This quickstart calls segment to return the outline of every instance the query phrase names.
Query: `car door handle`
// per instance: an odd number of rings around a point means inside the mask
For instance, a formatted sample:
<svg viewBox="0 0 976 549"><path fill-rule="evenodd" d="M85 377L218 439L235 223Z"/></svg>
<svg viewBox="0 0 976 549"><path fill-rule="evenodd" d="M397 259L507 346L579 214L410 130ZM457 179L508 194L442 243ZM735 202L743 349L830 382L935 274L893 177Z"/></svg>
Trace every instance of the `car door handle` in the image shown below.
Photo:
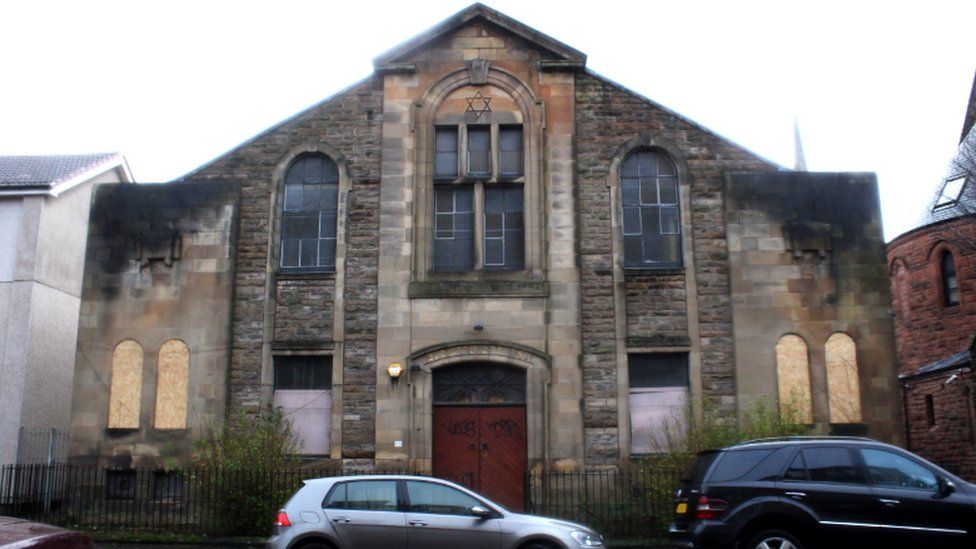
<svg viewBox="0 0 976 549"><path fill-rule="evenodd" d="M412 526L424 527L428 525L428 521L418 520L410 520L409 523Z"/></svg>
<svg viewBox="0 0 976 549"><path fill-rule="evenodd" d="M351 522L351 519L347 517L337 517L332 519L332 522L336 523L347 524Z"/></svg>
<svg viewBox="0 0 976 549"><path fill-rule="evenodd" d="M797 491L787 491L789 492L785 492L785 495L795 498L801 498L806 497L806 493Z"/></svg>
<svg viewBox="0 0 976 549"><path fill-rule="evenodd" d="M896 506L900 504L900 500L889 499L879 498L880 502L887 506L892 507Z"/></svg>

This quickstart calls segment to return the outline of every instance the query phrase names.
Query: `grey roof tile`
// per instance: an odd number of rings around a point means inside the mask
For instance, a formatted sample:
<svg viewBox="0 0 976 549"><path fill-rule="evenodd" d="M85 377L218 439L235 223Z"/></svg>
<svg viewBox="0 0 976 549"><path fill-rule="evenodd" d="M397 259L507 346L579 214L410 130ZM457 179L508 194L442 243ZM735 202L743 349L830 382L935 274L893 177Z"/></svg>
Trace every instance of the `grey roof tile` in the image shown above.
<svg viewBox="0 0 976 549"><path fill-rule="evenodd" d="M957 152L949 164L945 176L936 187L935 191L914 229L960 217L976 214L976 127L972 127L959 146ZM953 186L949 183L961 177L965 178L965 182L957 197L950 196L952 192L947 188Z"/></svg>
<svg viewBox="0 0 976 549"><path fill-rule="evenodd" d="M61 182L66 181L88 170L105 163L114 158L119 157L118 153L101 153L99 154L65 155L48 155L0 156L0 189L51 189Z"/></svg>

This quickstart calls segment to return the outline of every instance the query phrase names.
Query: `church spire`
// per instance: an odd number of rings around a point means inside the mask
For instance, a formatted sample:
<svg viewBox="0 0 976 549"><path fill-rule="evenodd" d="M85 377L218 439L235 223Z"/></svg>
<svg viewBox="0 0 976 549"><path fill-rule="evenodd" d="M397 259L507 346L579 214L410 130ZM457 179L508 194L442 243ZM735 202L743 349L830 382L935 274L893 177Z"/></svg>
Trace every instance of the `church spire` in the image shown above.
<svg viewBox="0 0 976 549"><path fill-rule="evenodd" d="M794 169L797 171L807 171L807 169L800 134L797 118L794 114L794 140L795 150L794 154L795 156Z"/></svg>

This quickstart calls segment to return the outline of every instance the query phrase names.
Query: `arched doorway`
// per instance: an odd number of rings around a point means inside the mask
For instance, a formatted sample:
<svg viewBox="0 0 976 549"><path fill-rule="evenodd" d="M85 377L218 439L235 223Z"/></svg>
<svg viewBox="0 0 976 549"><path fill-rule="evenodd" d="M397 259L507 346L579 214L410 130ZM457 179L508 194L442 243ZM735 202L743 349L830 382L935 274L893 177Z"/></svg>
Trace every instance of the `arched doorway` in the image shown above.
<svg viewBox="0 0 976 549"><path fill-rule="evenodd" d="M433 475L461 483L512 509L521 510L524 505L524 482L527 464L526 405L526 375L524 369L490 362L466 362L436 369L433 376Z"/></svg>

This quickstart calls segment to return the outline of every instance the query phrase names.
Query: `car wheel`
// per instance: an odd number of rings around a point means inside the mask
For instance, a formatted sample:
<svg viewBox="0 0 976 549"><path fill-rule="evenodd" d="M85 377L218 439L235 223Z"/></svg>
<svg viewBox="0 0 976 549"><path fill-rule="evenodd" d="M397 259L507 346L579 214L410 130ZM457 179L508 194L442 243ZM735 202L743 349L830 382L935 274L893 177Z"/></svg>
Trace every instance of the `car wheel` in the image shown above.
<svg viewBox="0 0 976 549"><path fill-rule="evenodd" d="M527 544L521 547L520 549L554 549L557 547L547 542L538 541L534 541Z"/></svg>
<svg viewBox="0 0 976 549"><path fill-rule="evenodd" d="M748 549L804 549L803 543L794 535L786 531L780 530L766 530L753 537L745 547Z"/></svg>

